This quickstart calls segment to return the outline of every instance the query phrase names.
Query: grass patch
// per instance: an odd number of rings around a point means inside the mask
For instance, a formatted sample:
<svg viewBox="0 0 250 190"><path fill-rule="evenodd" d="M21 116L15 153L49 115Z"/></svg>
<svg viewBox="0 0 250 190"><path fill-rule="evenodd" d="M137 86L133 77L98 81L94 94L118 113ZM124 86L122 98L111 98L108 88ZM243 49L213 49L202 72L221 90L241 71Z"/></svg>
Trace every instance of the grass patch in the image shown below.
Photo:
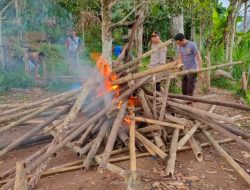
<svg viewBox="0 0 250 190"><path fill-rule="evenodd" d="M211 81L211 85L218 88L225 89L230 91L234 91L237 90L237 86L235 84L231 84L233 83L229 80L225 78L213 78Z"/></svg>

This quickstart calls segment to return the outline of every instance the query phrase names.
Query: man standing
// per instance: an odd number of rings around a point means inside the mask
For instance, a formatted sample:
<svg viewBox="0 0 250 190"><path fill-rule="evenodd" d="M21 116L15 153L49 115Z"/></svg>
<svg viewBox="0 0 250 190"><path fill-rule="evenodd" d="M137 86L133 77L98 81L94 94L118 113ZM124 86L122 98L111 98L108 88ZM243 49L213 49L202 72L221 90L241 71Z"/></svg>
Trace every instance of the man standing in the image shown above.
<svg viewBox="0 0 250 190"><path fill-rule="evenodd" d="M184 70L194 70L201 69L202 67L202 59L199 51L195 43L187 40L184 35L185 34L179 33L175 36L176 45L177 43L178 47L179 58L182 61ZM191 74L184 75L182 79L182 91L183 95L186 95L193 96L197 80L197 73L189 73ZM202 72L199 77L203 78Z"/></svg>
<svg viewBox="0 0 250 190"><path fill-rule="evenodd" d="M82 43L80 38L76 36L76 32L75 30L71 30L71 34L70 35L67 39L66 41L67 53L68 59L68 63L71 68L76 68L79 64L79 54L82 44Z"/></svg>
<svg viewBox="0 0 250 190"><path fill-rule="evenodd" d="M152 68L160 66L164 64L165 64L166 60L166 54L167 50L166 47L162 49L157 51L151 55L150 62L150 67ZM157 46L161 44L160 35L158 32L153 32L151 36L151 41L152 43L151 48L152 50L157 48ZM161 87L160 82L157 82L156 85L156 89L157 91L161 91Z"/></svg>

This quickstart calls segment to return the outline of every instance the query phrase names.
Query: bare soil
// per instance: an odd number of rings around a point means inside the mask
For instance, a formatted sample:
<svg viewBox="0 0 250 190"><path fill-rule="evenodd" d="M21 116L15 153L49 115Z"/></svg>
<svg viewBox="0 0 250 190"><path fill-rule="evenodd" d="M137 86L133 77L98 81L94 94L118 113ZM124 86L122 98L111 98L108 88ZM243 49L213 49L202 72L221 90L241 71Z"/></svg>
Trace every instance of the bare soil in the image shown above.
<svg viewBox="0 0 250 190"><path fill-rule="evenodd" d="M170 178L165 175L165 163L152 157L148 157L137 159L139 189L145 190L162 189L215 190L250 190L250 188L247 184L230 166L219 154L213 147L208 147L203 149L204 158L204 162L198 162L195 158L191 150L178 153L177 158L176 169L174 178ZM79 170L55 175L42 178L35 189L42 190L89 190L87 189L99 190L103 189L108 190L126 189L126 181L113 173L106 171L102 174L98 173L97 167L93 167L88 170ZM12 151L4 157L0 159L0 173L1 173L14 166L18 160L22 160L45 145L44 144ZM0 103L10 103L35 100L43 97L44 98L52 95L53 93L44 91L40 89L21 92L19 91L0 97ZM250 152L246 149L237 143L229 143L222 146L232 157L241 161L240 165L247 171L250 171ZM48 166L51 167L75 161L81 159L70 150L64 147ZM29 130L30 126L18 128L0 136L0 143L10 142ZM238 115L249 116L250 114L246 112L233 109L220 107L215 108L215 113L231 117ZM209 93L217 94L216 99L226 101L239 103L240 101L231 94L222 90L214 89ZM250 119L240 123L246 132L250 132ZM215 139L222 139L227 137L211 129L210 131ZM129 169L129 162L126 161L115 164L125 169ZM200 142L207 142L206 138L201 134L197 134L196 137ZM211 107L205 104L195 104L194 106L207 110Z"/></svg>

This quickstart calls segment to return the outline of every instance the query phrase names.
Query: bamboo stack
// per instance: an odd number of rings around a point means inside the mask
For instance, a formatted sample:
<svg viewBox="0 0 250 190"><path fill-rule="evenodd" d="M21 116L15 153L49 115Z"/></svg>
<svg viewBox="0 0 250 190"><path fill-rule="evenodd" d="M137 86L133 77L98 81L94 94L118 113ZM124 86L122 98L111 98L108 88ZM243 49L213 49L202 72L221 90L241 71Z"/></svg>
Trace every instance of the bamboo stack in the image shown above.
<svg viewBox="0 0 250 190"><path fill-rule="evenodd" d="M87 169L92 166L98 166L98 171L102 172L107 169L128 180L128 189L138 189L137 158L148 156L156 156L163 160L166 166L166 174L175 176L175 164L179 151L192 149L195 157L199 162L203 160L202 147L212 144L250 186L250 177L240 166L235 164L227 153L218 144L236 141L250 150L250 143L244 140L250 136L238 129L233 119L225 116L185 105L185 101L198 102L250 111L250 107L232 103L174 94L169 93L169 85L172 78L182 73L174 71L178 62L169 63L156 69L150 69L140 73L135 69L129 69L136 66L139 60L151 55L152 50L133 61L117 67L113 70L120 78L110 82L114 85L119 85L119 89L109 90L104 90L102 94L98 94L99 83L88 82L81 88L31 103L7 105L0 105L2 111L0 115L0 134L4 134L8 130L26 125L33 120L40 121L32 129L4 147L0 152L0 158L8 156L8 153L36 134L42 131L46 135L53 135L53 140L43 148L17 164L16 168L11 168L0 175L0 190L12 188L31 189L35 187L40 177L83 168ZM83 160L50 169L46 169L49 161L65 146L74 151L74 153L85 158ZM216 142L208 132L211 128L228 136L228 139L223 139ZM156 80L163 80L164 88L160 93L154 87L156 81L153 76L161 72L161 78ZM119 167L114 163L130 159L130 167L126 170ZM208 143L200 144L195 136L198 132L208 138ZM171 44L171 40L159 45L159 49ZM234 64L241 64L237 62L223 65L224 67ZM204 71L211 70L217 67L204 68ZM126 156L117 157L118 154L126 154ZM119 91L119 96L114 95ZM112 98L107 102L107 97Z"/></svg>

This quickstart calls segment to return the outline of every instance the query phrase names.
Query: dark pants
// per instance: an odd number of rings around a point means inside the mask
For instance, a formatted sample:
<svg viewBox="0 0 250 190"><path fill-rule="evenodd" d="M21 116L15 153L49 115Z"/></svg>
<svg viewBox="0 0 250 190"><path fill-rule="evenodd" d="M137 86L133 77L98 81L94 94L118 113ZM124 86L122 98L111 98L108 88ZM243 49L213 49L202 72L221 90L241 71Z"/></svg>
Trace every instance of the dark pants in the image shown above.
<svg viewBox="0 0 250 190"><path fill-rule="evenodd" d="M182 79L182 91L183 95L186 95L193 96L193 95L195 88L197 80L197 74L195 73L196 74L192 74L184 75Z"/></svg>
<svg viewBox="0 0 250 190"><path fill-rule="evenodd" d="M160 92L161 90L161 83L160 82L156 82L156 91Z"/></svg>

